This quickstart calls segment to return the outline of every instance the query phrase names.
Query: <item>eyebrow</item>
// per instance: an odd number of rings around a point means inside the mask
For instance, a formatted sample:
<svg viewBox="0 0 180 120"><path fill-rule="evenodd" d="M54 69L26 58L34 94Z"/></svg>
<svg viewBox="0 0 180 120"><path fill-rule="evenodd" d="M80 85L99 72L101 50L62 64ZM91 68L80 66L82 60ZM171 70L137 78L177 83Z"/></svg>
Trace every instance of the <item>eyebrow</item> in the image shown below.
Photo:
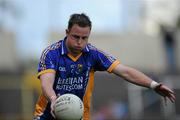
<svg viewBox="0 0 180 120"><path fill-rule="evenodd" d="M72 34L72 36L78 39L82 38L83 39L88 38L88 36L81 36L74 34Z"/></svg>

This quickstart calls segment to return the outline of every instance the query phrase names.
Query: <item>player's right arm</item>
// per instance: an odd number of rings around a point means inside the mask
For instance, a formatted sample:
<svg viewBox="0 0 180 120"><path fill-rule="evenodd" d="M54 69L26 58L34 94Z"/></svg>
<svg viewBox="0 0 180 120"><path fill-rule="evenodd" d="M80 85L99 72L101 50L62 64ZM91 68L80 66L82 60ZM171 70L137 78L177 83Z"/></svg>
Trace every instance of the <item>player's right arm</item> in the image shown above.
<svg viewBox="0 0 180 120"><path fill-rule="evenodd" d="M54 108L54 104L57 97L55 92L53 88L54 83L55 79L55 77L57 69L57 63L56 65L58 58L59 54L58 53L59 44L61 44L58 42L48 47L43 51L39 62L38 69L38 78L40 79L41 83L41 87L43 94L46 98L51 104L51 113L53 113Z"/></svg>
<svg viewBox="0 0 180 120"><path fill-rule="evenodd" d="M53 86L55 78L55 73L44 73L46 74L42 74L40 77L41 85L43 93L49 101L54 100L54 99L56 96L56 95L53 89Z"/></svg>
<svg viewBox="0 0 180 120"><path fill-rule="evenodd" d="M53 89L54 79L55 81L55 73L45 73L41 75L40 78L42 90L43 93L46 97L51 103L51 113L54 117L54 113L53 110L54 112L54 107L55 101L57 97Z"/></svg>

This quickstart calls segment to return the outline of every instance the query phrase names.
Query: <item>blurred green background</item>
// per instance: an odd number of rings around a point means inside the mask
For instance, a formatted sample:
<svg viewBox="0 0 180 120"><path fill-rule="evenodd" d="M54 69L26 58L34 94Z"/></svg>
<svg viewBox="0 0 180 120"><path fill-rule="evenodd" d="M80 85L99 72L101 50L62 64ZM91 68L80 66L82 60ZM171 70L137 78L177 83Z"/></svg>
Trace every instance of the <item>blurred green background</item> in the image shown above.
<svg viewBox="0 0 180 120"><path fill-rule="evenodd" d="M151 90L133 85L114 75L103 72L97 72L95 75L95 81L94 92L92 100L92 120L180 120L180 81L180 20L180 0L97 0L39 0L0 0L0 99L0 120L32 120L35 103L41 91L40 86L40 82L37 78L37 69L38 63L41 53L46 46L54 42L64 38L69 16L74 13L85 13L90 17L93 26L91 35L89 41L94 45L113 55L121 61L121 63L134 67L148 75L156 81L164 83L176 92L177 100L175 104L169 103L165 106L163 99L156 94Z"/></svg>

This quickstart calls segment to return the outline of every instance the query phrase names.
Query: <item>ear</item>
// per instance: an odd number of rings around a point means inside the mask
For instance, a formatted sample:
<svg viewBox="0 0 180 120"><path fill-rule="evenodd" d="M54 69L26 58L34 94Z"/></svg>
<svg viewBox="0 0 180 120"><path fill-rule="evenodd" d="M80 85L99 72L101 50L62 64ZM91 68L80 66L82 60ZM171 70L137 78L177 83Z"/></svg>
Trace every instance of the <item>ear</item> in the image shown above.
<svg viewBox="0 0 180 120"><path fill-rule="evenodd" d="M66 37L69 33L69 30L67 28L66 31Z"/></svg>

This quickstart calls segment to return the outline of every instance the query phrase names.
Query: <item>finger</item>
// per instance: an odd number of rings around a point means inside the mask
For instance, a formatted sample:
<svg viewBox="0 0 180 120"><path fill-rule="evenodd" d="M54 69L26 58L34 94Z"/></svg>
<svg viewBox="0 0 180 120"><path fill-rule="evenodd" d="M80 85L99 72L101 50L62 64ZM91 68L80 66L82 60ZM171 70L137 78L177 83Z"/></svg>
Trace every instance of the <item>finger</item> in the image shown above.
<svg viewBox="0 0 180 120"><path fill-rule="evenodd" d="M165 97L164 96L165 106L167 106L167 98Z"/></svg>
<svg viewBox="0 0 180 120"><path fill-rule="evenodd" d="M169 92L169 93L174 94L174 92L170 89L167 87L163 85L162 86L163 88Z"/></svg>
<svg viewBox="0 0 180 120"><path fill-rule="evenodd" d="M171 101L172 102L174 103L176 99L176 98L172 93L171 96L169 98Z"/></svg>
<svg viewBox="0 0 180 120"><path fill-rule="evenodd" d="M51 109L51 115L55 118L54 110L53 112Z"/></svg>
<svg viewBox="0 0 180 120"><path fill-rule="evenodd" d="M51 114L55 119L54 108L54 102L52 102L51 105Z"/></svg>
<svg viewBox="0 0 180 120"><path fill-rule="evenodd" d="M164 88L163 92L162 90L161 92L164 97L166 96L169 97L173 97L174 100L175 98L175 94L174 96L175 93L171 90L167 88Z"/></svg>
<svg viewBox="0 0 180 120"><path fill-rule="evenodd" d="M169 99L173 104L175 101L175 99L171 97L169 97Z"/></svg>
<svg viewBox="0 0 180 120"><path fill-rule="evenodd" d="M169 98L172 103L174 103L176 101L172 98Z"/></svg>
<svg viewBox="0 0 180 120"><path fill-rule="evenodd" d="M167 89L168 92L172 94L174 94L174 93L171 89Z"/></svg>
<svg viewBox="0 0 180 120"><path fill-rule="evenodd" d="M167 100L167 98L173 103L174 103L176 98L174 95L174 94L169 93L164 96L164 98L165 96Z"/></svg>

